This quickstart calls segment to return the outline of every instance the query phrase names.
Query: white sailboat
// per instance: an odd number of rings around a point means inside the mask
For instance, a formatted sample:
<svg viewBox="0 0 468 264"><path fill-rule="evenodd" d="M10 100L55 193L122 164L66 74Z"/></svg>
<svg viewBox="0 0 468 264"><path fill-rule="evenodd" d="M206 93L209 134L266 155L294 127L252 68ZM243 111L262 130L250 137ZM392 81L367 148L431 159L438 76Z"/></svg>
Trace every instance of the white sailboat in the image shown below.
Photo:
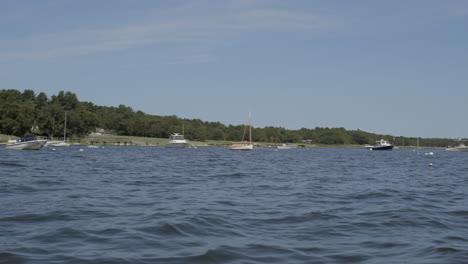
<svg viewBox="0 0 468 264"><path fill-rule="evenodd" d="M243 141L243 138L241 142L233 142L231 146L228 148L231 150L253 150L252 137L252 126L251 117L251 113L249 113L249 141Z"/></svg>
<svg viewBox="0 0 468 264"><path fill-rule="evenodd" d="M67 112L65 111L64 129L64 140L62 141L53 141L48 144L49 146L58 147L69 147L70 145L66 140L67 116Z"/></svg>

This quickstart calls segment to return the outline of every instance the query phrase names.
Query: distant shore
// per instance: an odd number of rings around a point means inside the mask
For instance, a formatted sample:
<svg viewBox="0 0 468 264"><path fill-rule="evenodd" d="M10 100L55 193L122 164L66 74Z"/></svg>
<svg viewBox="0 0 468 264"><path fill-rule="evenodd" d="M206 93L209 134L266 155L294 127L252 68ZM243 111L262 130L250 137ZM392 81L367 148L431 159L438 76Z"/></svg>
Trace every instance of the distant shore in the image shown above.
<svg viewBox="0 0 468 264"><path fill-rule="evenodd" d="M163 146L168 143L168 139L164 138L131 137L131 136L90 136L80 139L70 139L69 142L76 145L103 145L126 146ZM323 144L301 143L292 143L301 148L363 148L363 145L349 144ZM206 140L205 142L197 141L189 141L193 146L200 147L228 147L232 142L230 141ZM286 143L257 142L253 142L256 147L270 147L274 148ZM8 139L15 138L14 136L0 135L0 145L6 145ZM394 146L398 149L416 149L416 146ZM445 149L441 147L431 147L424 146L419 149Z"/></svg>

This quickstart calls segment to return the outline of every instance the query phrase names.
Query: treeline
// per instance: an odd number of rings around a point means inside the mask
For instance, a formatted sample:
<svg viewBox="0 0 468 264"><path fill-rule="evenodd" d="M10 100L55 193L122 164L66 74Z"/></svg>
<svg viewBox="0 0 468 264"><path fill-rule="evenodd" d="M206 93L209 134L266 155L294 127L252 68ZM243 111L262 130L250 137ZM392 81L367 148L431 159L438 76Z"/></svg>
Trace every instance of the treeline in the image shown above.
<svg viewBox="0 0 468 264"><path fill-rule="evenodd" d="M56 95L49 97L44 93L35 94L32 90L17 91L19 90L0 90L0 133L9 135L22 136L29 134L53 137L59 137L63 135L65 123L65 112L67 116L67 137L83 137L98 129L103 129L117 135L149 137L168 138L171 133L181 133L184 126L185 136L190 140L197 141L214 140L239 141L247 128L243 125L227 126L219 122L206 122L199 119L183 119L176 116L157 116L134 110L130 107L123 105L116 107L98 106L90 102L81 102L75 93L61 91ZM307 141L316 144L354 144L363 145L383 138L399 146L416 146L417 142L416 138L399 137L375 134L358 130L347 130L343 128L323 128L291 130L280 127L253 128L253 140L257 142L286 143L300 143ZM452 139L419 139L420 146L444 147L454 143Z"/></svg>

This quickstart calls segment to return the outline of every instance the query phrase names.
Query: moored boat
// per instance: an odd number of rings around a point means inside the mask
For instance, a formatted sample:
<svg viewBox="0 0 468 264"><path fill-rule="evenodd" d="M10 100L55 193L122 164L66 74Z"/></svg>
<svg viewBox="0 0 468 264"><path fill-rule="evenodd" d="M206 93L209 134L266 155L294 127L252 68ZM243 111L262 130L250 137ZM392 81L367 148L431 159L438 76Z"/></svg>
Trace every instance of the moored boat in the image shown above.
<svg viewBox="0 0 468 264"><path fill-rule="evenodd" d="M53 141L49 143L48 146L59 147L68 147L71 145L67 142L63 141Z"/></svg>
<svg viewBox="0 0 468 264"><path fill-rule="evenodd" d="M244 141L242 142L233 142L229 147L230 150L253 150L253 144L250 142Z"/></svg>
<svg viewBox="0 0 468 264"><path fill-rule="evenodd" d="M13 140L9 140L6 146L6 149L25 150L38 150L42 148L47 141L48 140L37 139L35 135L31 135L23 138L22 139L18 138Z"/></svg>
<svg viewBox="0 0 468 264"><path fill-rule="evenodd" d="M277 149L295 149L299 146L292 144L284 144L277 146Z"/></svg>
<svg viewBox="0 0 468 264"><path fill-rule="evenodd" d="M463 142L467 140L461 140L461 138L455 141L459 142L458 143L458 146L454 147L449 147L444 150L447 152L468 152L468 146L465 146L465 144Z"/></svg>
<svg viewBox="0 0 468 264"><path fill-rule="evenodd" d="M175 133L170 135L169 141L165 146L165 147L170 148L185 148L189 146L189 142L183 137L185 136L177 133Z"/></svg>
<svg viewBox="0 0 468 264"><path fill-rule="evenodd" d="M242 137L242 141L238 142L233 142L229 147L230 150L253 150L252 137L252 131L251 116L249 112L249 141L244 141ZM245 136L245 131L244 134Z"/></svg>
<svg viewBox="0 0 468 264"><path fill-rule="evenodd" d="M372 146L366 145L366 149L367 148L370 150L391 150L393 149L393 145L389 143L390 142L383 139L382 139L375 142L378 144Z"/></svg>
<svg viewBox="0 0 468 264"><path fill-rule="evenodd" d="M50 146L59 147L69 147L70 145L67 141L66 143L66 138L67 120L67 113L65 110L64 127L64 141L54 141L49 144Z"/></svg>

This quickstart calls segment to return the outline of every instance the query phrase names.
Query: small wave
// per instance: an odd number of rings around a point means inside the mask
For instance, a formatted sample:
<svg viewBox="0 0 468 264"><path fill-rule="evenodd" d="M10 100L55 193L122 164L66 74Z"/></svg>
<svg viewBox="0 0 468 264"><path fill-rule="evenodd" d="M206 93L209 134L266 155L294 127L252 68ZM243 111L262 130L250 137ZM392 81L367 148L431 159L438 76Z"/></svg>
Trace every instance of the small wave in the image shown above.
<svg viewBox="0 0 468 264"><path fill-rule="evenodd" d="M452 211L448 212L448 214L456 216L468 216L468 210L454 210L456 211Z"/></svg>
<svg viewBox="0 0 468 264"><path fill-rule="evenodd" d="M42 214L27 214L15 216L6 217L0 218L0 221L11 222L33 223L41 222L54 221L67 221L74 220L74 218L68 215L58 212L50 212L52 213Z"/></svg>
<svg viewBox="0 0 468 264"><path fill-rule="evenodd" d="M45 232L38 234L33 237L34 240L39 242L40 243L57 243L65 241L85 240L91 238L91 236L87 235L86 232L74 228L68 227L64 227L53 230Z"/></svg>
<svg viewBox="0 0 468 264"><path fill-rule="evenodd" d="M462 250L450 247L437 247L439 248L435 248L435 252L436 251L439 253L444 253L442 254L448 253L452 253L464 251Z"/></svg>
<svg viewBox="0 0 468 264"><path fill-rule="evenodd" d="M188 263L227 263L231 262L242 263L291 263L299 260L304 261L313 259L312 257L301 254L298 251L278 246L259 244L250 244L242 247L222 246L215 249L209 250L201 255L193 256L184 259L182 259Z"/></svg>
<svg viewBox="0 0 468 264"><path fill-rule="evenodd" d="M454 257L460 254L462 254L466 255L466 250L459 249L451 246L442 246L438 247L430 246L431 247L427 247L420 252L420 255L426 256L439 257L448 255ZM449 263L451 262L446 262Z"/></svg>
<svg viewBox="0 0 468 264"><path fill-rule="evenodd" d="M246 173L242 173L238 172L239 173L231 173L218 175L218 177L226 177L239 178L247 176L248 176L250 175Z"/></svg>
<svg viewBox="0 0 468 264"><path fill-rule="evenodd" d="M358 263L366 261L371 259L371 256L364 254L348 253L345 253L341 254L337 254L325 256L329 259L335 263Z"/></svg>
<svg viewBox="0 0 468 264"><path fill-rule="evenodd" d="M31 187L32 186L20 185L18 186L16 186L15 191L22 192L29 192L27 193L32 192L30 193L39 191L39 189Z"/></svg>
<svg viewBox="0 0 468 264"><path fill-rule="evenodd" d="M288 215L279 217L271 218L248 218L244 220L253 221L260 221L264 223L280 224L289 223L299 223L308 222L312 220L315 221L329 221L335 219L339 219L338 215L324 213L322 212L310 212L312 213L308 213L300 215Z"/></svg>
<svg viewBox="0 0 468 264"><path fill-rule="evenodd" d="M11 162L0 162L0 166L13 167L28 167L28 166L23 164Z"/></svg>
<svg viewBox="0 0 468 264"><path fill-rule="evenodd" d="M468 242L468 238L459 237L457 236L448 236L444 238L447 240L462 242L466 242L464 243Z"/></svg>
<svg viewBox="0 0 468 264"><path fill-rule="evenodd" d="M369 199L386 198L391 197L393 196L385 193L379 192L370 192L368 193L362 193L354 195L351 196L350 199L355 199L360 200L365 199Z"/></svg>
<svg viewBox="0 0 468 264"><path fill-rule="evenodd" d="M141 232L148 233L154 235L161 235L170 237L177 236L189 236L186 234L174 224L166 223L161 226L156 226L158 227L152 226L145 227L136 229Z"/></svg>
<svg viewBox="0 0 468 264"><path fill-rule="evenodd" d="M368 241L360 243L360 246L367 248L382 249L387 249L399 247L405 247L409 245L410 244L404 243L386 242L379 242L371 241Z"/></svg>
<svg viewBox="0 0 468 264"><path fill-rule="evenodd" d="M11 253L7 252L0 252L0 257L1 263L26 263L27 260L24 258L16 254Z"/></svg>
<svg viewBox="0 0 468 264"><path fill-rule="evenodd" d="M233 252L224 248L220 248L220 249L213 250L209 250L206 252L200 255L194 256L189 257L185 259L189 263L225 263L236 260L244 259L247 258L243 255L239 253Z"/></svg>

